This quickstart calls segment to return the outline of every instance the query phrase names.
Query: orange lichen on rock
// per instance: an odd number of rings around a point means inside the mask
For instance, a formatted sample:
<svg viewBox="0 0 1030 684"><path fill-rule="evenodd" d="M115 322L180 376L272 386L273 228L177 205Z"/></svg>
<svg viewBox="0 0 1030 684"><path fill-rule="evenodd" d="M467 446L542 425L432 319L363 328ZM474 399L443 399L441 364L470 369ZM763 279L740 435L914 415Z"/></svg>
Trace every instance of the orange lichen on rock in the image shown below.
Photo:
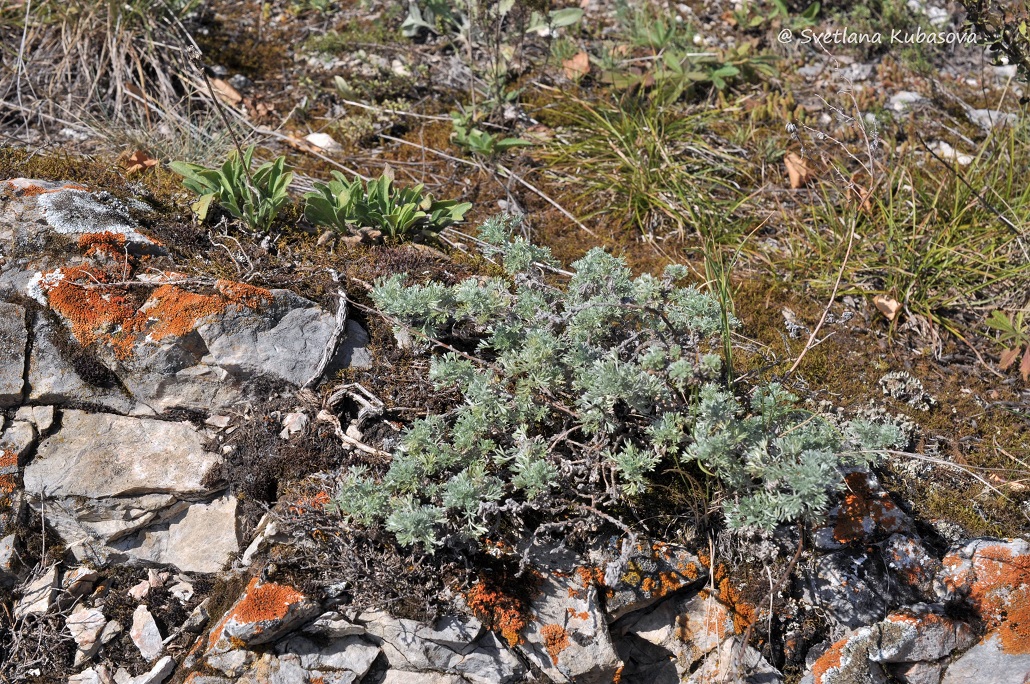
<svg viewBox="0 0 1030 684"><path fill-rule="evenodd" d="M125 276L103 269L84 265L61 269L62 279L49 278L57 272L44 273L46 297L51 307L69 322L73 336L85 347L99 342L109 345L119 359L125 359L132 355L135 344L143 338L156 341L189 333L205 318L223 313L232 305L256 309L271 301L271 293L267 290L244 284L221 280L215 283L216 294L197 294L169 284L158 286L141 306L137 306L138 299L130 295L128 289L117 284ZM95 245L108 244L97 238Z"/></svg>
<svg viewBox="0 0 1030 684"><path fill-rule="evenodd" d="M904 531L906 527L904 516L884 490L873 491L867 473L853 472L845 476L847 491L840 506L833 534L834 539L840 544L849 544L861 541L871 534L889 534Z"/></svg>
<svg viewBox="0 0 1030 684"><path fill-rule="evenodd" d="M17 484L13 476L9 475L0 475L0 494L8 495L12 493L17 486Z"/></svg>
<svg viewBox="0 0 1030 684"><path fill-rule="evenodd" d="M562 626L555 623L544 625L541 629L541 634L543 638L545 647L551 658L553 664L558 665L558 655L570 645L568 634Z"/></svg>
<svg viewBox="0 0 1030 684"><path fill-rule="evenodd" d="M131 321L136 313L136 308L126 297L122 290L113 289L109 291L101 288L115 279L107 271L83 265L59 270L64 277L46 288L47 300L52 308L69 322L72 333L80 343L87 346L102 340L114 346L119 332ZM49 272L44 277L52 276L57 272Z"/></svg>
<svg viewBox="0 0 1030 684"><path fill-rule="evenodd" d="M17 455L13 450L7 449L0 449L0 470L7 468L14 467L16 468L18 464L18 459Z"/></svg>
<svg viewBox="0 0 1030 684"><path fill-rule="evenodd" d="M728 608L722 603L714 599L708 592L700 594L706 599L704 609L695 613L688 611L678 614L676 618L675 635L683 643L705 642L711 640L714 635L715 642L721 642L727 635Z"/></svg>
<svg viewBox="0 0 1030 684"><path fill-rule="evenodd" d="M691 581L698 579L701 574L701 569L696 562L688 562L682 569L682 574Z"/></svg>
<svg viewBox="0 0 1030 684"><path fill-rule="evenodd" d="M524 600L503 591L488 581L480 581L465 594L465 599L469 609L487 628L500 633L510 646L514 647L523 641L521 634L527 623L528 606Z"/></svg>
<svg viewBox="0 0 1030 684"><path fill-rule="evenodd" d="M272 583L258 584L259 578L255 577L249 582L243 596L230 610L213 630L209 638L209 648L213 647L221 637L225 626L231 621L243 624L280 620L286 616L291 606L306 599L305 595L289 586Z"/></svg>
<svg viewBox="0 0 1030 684"><path fill-rule="evenodd" d="M272 296L269 290L243 283L221 279L216 281L215 288L229 303L238 305L253 309L257 309L271 302Z"/></svg>
<svg viewBox="0 0 1030 684"><path fill-rule="evenodd" d="M292 515L300 516L309 511L315 509L321 509L331 502L332 498L326 491L320 491L312 496L302 496L292 505L287 508Z"/></svg>
<svg viewBox="0 0 1030 684"><path fill-rule="evenodd" d="M822 656L817 659L812 668L813 680L813 684L824 684L824 677L832 670L837 670L841 668L844 652L844 648L848 642L848 638L846 637L834 643Z"/></svg>
<svg viewBox="0 0 1030 684"><path fill-rule="evenodd" d="M713 579L716 587L713 597L726 607L732 619L734 629L737 634L743 633L755 620L755 608L744 600L741 593L731 581L726 565L719 563L713 571ZM698 592L703 596L709 596L713 594L710 589L706 588Z"/></svg>
<svg viewBox="0 0 1030 684"><path fill-rule="evenodd" d="M281 619L286 616L289 606L304 600L305 596L294 588L288 586L272 583L257 585L257 578L253 578L248 586L243 600L237 604L231 613L232 619L242 623L249 623Z"/></svg>
<svg viewBox="0 0 1030 684"><path fill-rule="evenodd" d="M92 233L86 233L81 235L78 240L78 245L86 257L93 257L102 256L114 258L129 258L126 249L127 240L124 234L107 231Z"/></svg>
<svg viewBox="0 0 1030 684"><path fill-rule="evenodd" d="M974 554L972 562L975 579L970 586L967 598L990 629L996 627L1004 651L1015 654L1030 654L1030 554L1016 555L1009 549L999 544L985 547Z"/></svg>
<svg viewBox="0 0 1030 684"><path fill-rule="evenodd" d="M575 576L578 577L580 587L573 585L568 588L568 597L575 599L585 599L587 596L587 589L593 585L609 599L614 595L614 591L604 583L604 572L601 568L590 566L582 566L575 569ZM624 577L623 580L635 585L639 583L639 576L635 582Z"/></svg>

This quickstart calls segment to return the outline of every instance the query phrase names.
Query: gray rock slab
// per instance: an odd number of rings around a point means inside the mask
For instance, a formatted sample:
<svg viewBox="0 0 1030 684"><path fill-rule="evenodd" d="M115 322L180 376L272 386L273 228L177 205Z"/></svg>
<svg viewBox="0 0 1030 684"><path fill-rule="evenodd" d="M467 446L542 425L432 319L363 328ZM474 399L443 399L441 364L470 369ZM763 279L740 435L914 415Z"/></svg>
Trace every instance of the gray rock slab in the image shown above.
<svg viewBox="0 0 1030 684"><path fill-rule="evenodd" d="M84 403L102 406L121 413L136 413L141 412L132 397L117 384L115 374L105 366L97 367L84 358L79 361L79 367L93 382L85 380L72 362L61 349L64 332L40 315L33 327L33 347L30 355L28 376L29 390L29 400L35 403L48 404ZM142 413L154 414L153 410L143 409Z"/></svg>
<svg viewBox="0 0 1030 684"><path fill-rule="evenodd" d="M1001 640L997 634L988 637L984 641L970 649L947 668L941 684L967 684L974 683L1009 684L1023 684L1030 679L1030 653L1007 653L1002 646Z"/></svg>
<svg viewBox="0 0 1030 684"><path fill-rule="evenodd" d="M39 433L46 432L54 424L56 412L54 406L46 406L23 406L18 409L15 416L15 420L25 421L33 425Z"/></svg>
<svg viewBox="0 0 1030 684"><path fill-rule="evenodd" d="M348 637L332 641L325 645L320 645L302 636L297 636L291 638L276 648L279 653L290 653L299 656L301 665L308 670L346 670L355 673L357 679L364 677L380 653L380 648L358 637Z"/></svg>
<svg viewBox="0 0 1030 684"><path fill-rule="evenodd" d="M335 317L314 303L286 290L272 290L272 300L267 307L257 312L241 307L232 307L219 317L198 327L198 331L215 363L241 379L248 379L256 375L270 375L300 386L313 375L335 328ZM336 355L349 354L354 361L356 345L367 341L367 336L357 323L348 321L347 340Z"/></svg>
<svg viewBox="0 0 1030 684"><path fill-rule="evenodd" d="M0 302L0 408L17 405L22 402L24 393L26 348L28 337L24 307L6 302Z"/></svg>
<svg viewBox="0 0 1030 684"><path fill-rule="evenodd" d="M64 411L61 429L41 443L33 460L24 470L25 489L29 492L44 492L49 496L111 497L163 492L182 494L196 494L208 491L202 480L220 461L219 455L208 452L203 447L204 435L189 423L126 417L110 414L92 414L75 410Z"/></svg>
<svg viewBox="0 0 1030 684"><path fill-rule="evenodd" d="M133 619L129 634L133 642L139 650L143 658L149 662L155 660L163 650L162 636L152 615L145 605L138 605L133 614Z"/></svg>
<svg viewBox="0 0 1030 684"><path fill-rule="evenodd" d="M29 583L22 592L22 596L14 610L15 619L21 619L29 615L37 615L45 613L53 603L57 587L58 576L56 564L37 578Z"/></svg>
<svg viewBox="0 0 1030 684"><path fill-rule="evenodd" d="M622 664L612 642L605 613L602 607L596 586L592 583L585 587L576 573L569 577L556 574L544 574L539 593L531 605L533 619L523 632L524 642L517 647L520 651L553 680L561 681L565 678L584 684L606 684L611 681Z"/></svg>
<svg viewBox="0 0 1030 684"><path fill-rule="evenodd" d="M213 573L220 571L226 562L239 551L238 532L236 526L237 498L228 494L206 503L192 503L170 521L147 527L132 535L110 543L110 547L140 561L149 561L159 565L173 565L183 572Z"/></svg>

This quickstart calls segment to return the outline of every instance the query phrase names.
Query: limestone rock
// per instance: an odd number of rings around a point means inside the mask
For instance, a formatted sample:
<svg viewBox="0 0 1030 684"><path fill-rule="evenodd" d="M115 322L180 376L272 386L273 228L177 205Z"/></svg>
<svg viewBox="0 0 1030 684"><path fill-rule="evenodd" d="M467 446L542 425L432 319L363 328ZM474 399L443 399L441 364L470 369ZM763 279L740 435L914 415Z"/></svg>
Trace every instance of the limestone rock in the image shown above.
<svg viewBox="0 0 1030 684"><path fill-rule="evenodd" d="M239 649L233 649L222 653L212 655L206 658L206 662L209 667L220 672L228 677L239 677L252 665L255 660L255 655L250 651Z"/></svg>
<svg viewBox="0 0 1030 684"><path fill-rule="evenodd" d="M645 540L635 542L624 560L621 550L611 552L614 557L605 564L604 584L607 589L606 603L607 617L610 624L628 613L646 608L675 592L683 590L693 585L700 585L708 578L707 570L695 555L685 548L670 544L654 543Z"/></svg>
<svg viewBox="0 0 1030 684"><path fill-rule="evenodd" d="M208 654L212 655L230 650L235 642L250 646L274 642L320 613L319 604L292 587L273 583L259 583L259 578L254 577L248 585L244 593L215 628L210 636Z"/></svg>
<svg viewBox="0 0 1030 684"><path fill-rule="evenodd" d="M481 632L475 628L476 622L469 622L463 627L457 627L455 622L430 628L415 621L395 618L384 613L366 613L358 616L358 621L365 629L369 640L377 644L390 664L390 668L408 673L433 673L443 676L453 676L479 684L503 684L520 681L525 673L525 668L516 656L492 632ZM462 633L470 636L477 634L477 640L462 644ZM437 638L432 640L418 636L420 632Z"/></svg>
<svg viewBox="0 0 1030 684"><path fill-rule="evenodd" d="M57 566L53 565L40 576L27 584L22 593L22 597L15 607L14 614L16 620L32 615L38 615L46 613L54 601L58 580Z"/></svg>
<svg viewBox="0 0 1030 684"><path fill-rule="evenodd" d="M460 676L451 674L445 674L433 672L412 672L396 670L389 670L380 684L468 684L468 680Z"/></svg>
<svg viewBox="0 0 1030 684"><path fill-rule="evenodd" d="M876 643L869 651L869 659L881 663L919 662L939 660L958 650L962 650L974 644L977 638L969 625L944 616L930 606L916 605L891 614L880 625Z"/></svg>
<svg viewBox="0 0 1030 684"><path fill-rule="evenodd" d="M18 196L0 210L0 253L26 257L7 263L0 275L0 290L28 294L50 310L36 317L34 343L29 365L30 400L53 404L77 402L96 404L127 415L153 415L174 408L223 409L247 397L245 382L260 376L300 385L312 377L337 326L334 314L287 290L267 290L236 282L190 283L187 276L167 269L167 261L143 273L138 254L166 255L162 247L141 232L127 203L68 184L17 179L0 184ZM350 321L326 373L348 365L369 366L368 335L356 321ZM11 358L0 365L6 372L0 379L0 408L11 383L20 398L24 365ZM78 239L78 253L60 258L44 248L52 240L66 241ZM98 278L116 281L135 280L131 298L124 286L95 287ZM11 322L0 331L0 338L27 336ZM24 310L18 318L0 310L0 320L24 320ZM24 356L24 343L2 346ZM76 251L62 242L62 254Z"/></svg>
<svg viewBox="0 0 1030 684"><path fill-rule="evenodd" d="M48 519L79 559L92 558L109 562L133 561L175 566L184 571L216 572L238 548L235 498L227 495L204 501L209 494L203 478L220 462L220 457L203 449L204 434L190 424L69 410L64 413L61 429L43 441L24 472L25 488L31 494L43 493Z"/></svg>
<svg viewBox="0 0 1030 684"><path fill-rule="evenodd" d="M26 348L28 337L25 321L25 309L17 305L0 301L0 408L18 405L23 399Z"/></svg>
<svg viewBox="0 0 1030 684"><path fill-rule="evenodd" d="M945 616L931 606L919 605L892 614L880 623L855 630L834 644L813 663L810 674L814 684L832 684L879 683L887 681L886 670L903 677L907 671L914 677L934 673L933 664L975 642L976 638L970 627ZM930 668L912 668L911 663L930 663Z"/></svg>
<svg viewBox="0 0 1030 684"><path fill-rule="evenodd" d="M941 684L966 684L972 682L989 682L993 684L1022 684L1030 679L1030 652L1023 650L1014 650L1007 648L1001 636L996 632L969 650L947 668Z"/></svg>
<svg viewBox="0 0 1030 684"><path fill-rule="evenodd" d="M847 628L855 628L877 622L885 617L892 602L881 561L860 551L843 550L818 557L806 579L803 598L807 602L823 610L835 621Z"/></svg>
<svg viewBox="0 0 1030 684"><path fill-rule="evenodd" d="M67 570L61 580L61 586L63 590L73 597L81 596L90 592L99 576L97 572L91 568L84 566L80 566Z"/></svg>
<svg viewBox="0 0 1030 684"><path fill-rule="evenodd" d="M216 365L224 368L238 378L247 379L259 374L276 377L300 386L312 376L335 327L335 317L308 300L285 290L273 290L271 300L265 308L255 311L237 307L202 325L197 329ZM346 338L338 355L339 366L367 367L371 363L362 350L368 341L367 335L357 322L347 321Z"/></svg>
<svg viewBox="0 0 1030 684"><path fill-rule="evenodd" d="M130 637L139 650L144 659L149 662L155 660L163 650L162 637L153 617L145 605L139 605L133 613L133 621L130 630Z"/></svg>
<svg viewBox="0 0 1030 684"><path fill-rule="evenodd" d="M764 657L755 649L749 646L742 652L744 646L739 638L734 637L724 641L717 650L707 657L698 669L692 673L684 680L685 684L709 684L716 682L723 684L781 684L783 679L780 673L766 661Z"/></svg>
<svg viewBox="0 0 1030 684"><path fill-rule="evenodd" d="M15 420L5 429L0 437L0 451L14 455L16 460L15 465L21 464L36 442L36 432L32 424L26 421Z"/></svg>
<svg viewBox="0 0 1030 684"><path fill-rule="evenodd" d="M219 572L223 566L239 549L236 525L237 499L229 494L204 503L192 503L185 510L164 522L149 526L132 535L110 542L109 547L138 560L149 561L159 565L173 565L182 571L208 573Z"/></svg>
<svg viewBox="0 0 1030 684"><path fill-rule="evenodd" d="M44 492L49 496L115 497L161 492L181 494L200 494L208 490L202 483L205 476L219 461L219 457L203 448L204 435L190 424L69 410L64 413L61 430L40 443L35 459L25 468L25 487L30 492Z"/></svg>
<svg viewBox="0 0 1030 684"><path fill-rule="evenodd" d="M78 651L76 658L78 664L91 657L99 648L101 644L99 639L107 621L101 610L96 608L87 608L80 605L67 619L65 624L66 628L76 643Z"/></svg>
<svg viewBox="0 0 1030 684"><path fill-rule="evenodd" d="M544 573L538 595L531 604L532 619L523 631L524 643L519 645L518 649L548 676L557 681L569 679L586 684L598 684L610 682L621 665L610 636L607 620L598 591L598 577L587 568L580 567L581 573Z"/></svg>
<svg viewBox="0 0 1030 684"><path fill-rule="evenodd" d="M365 628L356 624L336 611L331 611L323 614L315 620L302 628L302 633L321 639L336 639L348 636L360 636L366 633Z"/></svg>
<svg viewBox="0 0 1030 684"><path fill-rule="evenodd" d="M70 403L99 405L118 412L152 415L155 411L147 406L140 407L119 384L115 373L91 354L81 353L72 357L63 338L65 332L43 316L39 316L33 326L33 345L29 361L29 401L52 404L65 404Z"/></svg>
<svg viewBox="0 0 1030 684"><path fill-rule="evenodd" d="M130 684L160 684L169 678L175 670L176 663L171 656L164 656L153 666L149 672L130 679Z"/></svg>
<svg viewBox="0 0 1030 684"><path fill-rule="evenodd" d="M0 587L9 587L18 583L21 578L21 571L23 566L18 548L18 538L16 534L11 534L0 539Z"/></svg>
<svg viewBox="0 0 1030 684"><path fill-rule="evenodd" d="M379 655L381 649L358 637L347 637L332 641L325 645L320 645L302 636L294 636L276 647L279 654L293 654L299 656L300 662L305 669L314 670L348 671L354 673L356 681L363 678Z"/></svg>
<svg viewBox="0 0 1030 684"><path fill-rule="evenodd" d="M55 408L52 406L22 406L17 411L15 417L15 421L24 421L33 425L38 433L44 433L49 430L55 420Z"/></svg>
<svg viewBox="0 0 1030 684"><path fill-rule="evenodd" d="M732 610L712 594L706 592L674 596L650 608L634 612L611 625L612 633L619 642L630 639L629 643L619 643L620 654L625 652L632 662L627 662L627 676L641 676L643 671L656 670L668 671L667 662L672 665L672 681L678 682L689 674L697 662L717 649L726 637L735 632ZM654 645L648 648L638 642Z"/></svg>
<svg viewBox="0 0 1030 684"><path fill-rule="evenodd" d="M266 653L259 658L249 670L236 680L237 684L308 684L312 681L308 672L301 666L298 657L290 654L279 657Z"/></svg>
<svg viewBox="0 0 1030 684"><path fill-rule="evenodd" d="M69 676L67 680L67 684L118 684L116 679L112 678L107 669L104 665L96 665L77 674Z"/></svg>

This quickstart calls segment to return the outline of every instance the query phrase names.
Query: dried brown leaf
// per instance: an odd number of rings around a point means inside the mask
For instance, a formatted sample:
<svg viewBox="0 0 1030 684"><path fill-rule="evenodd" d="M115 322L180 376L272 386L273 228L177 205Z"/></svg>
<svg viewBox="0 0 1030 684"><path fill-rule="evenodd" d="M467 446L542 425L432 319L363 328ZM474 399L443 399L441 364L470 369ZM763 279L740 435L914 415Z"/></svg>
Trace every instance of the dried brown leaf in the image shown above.
<svg viewBox="0 0 1030 684"><path fill-rule="evenodd" d="M1004 371L1008 369L1016 360L1019 356L1021 348L1017 346L1013 348L1009 348L1002 351L999 361L999 368Z"/></svg>
<svg viewBox="0 0 1030 684"><path fill-rule="evenodd" d="M562 61L564 76L570 80L578 82L589 73L590 69L589 55L585 52L581 51L569 59Z"/></svg>
<svg viewBox="0 0 1030 684"><path fill-rule="evenodd" d="M873 302L876 307L889 321L893 321L901 307L899 302L891 297L883 295L877 295L873 297Z"/></svg>
<svg viewBox="0 0 1030 684"><path fill-rule="evenodd" d="M232 106L240 103L243 99L242 95L231 85L222 79L214 78L210 82L215 95L224 102Z"/></svg>
<svg viewBox="0 0 1030 684"><path fill-rule="evenodd" d="M144 172L149 169L159 164L158 160L152 158L141 150L136 150L130 154L123 153L121 160L124 170L127 175Z"/></svg>
<svg viewBox="0 0 1030 684"><path fill-rule="evenodd" d="M1027 345L1026 350L1021 361L1019 370L1024 382L1030 382L1030 345Z"/></svg>
<svg viewBox="0 0 1030 684"><path fill-rule="evenodd" d="M814 178L814 171L806 159L795 153L791 152L784 157L784 163L788 174L790 186L793 189L804 187Z"/></svg>

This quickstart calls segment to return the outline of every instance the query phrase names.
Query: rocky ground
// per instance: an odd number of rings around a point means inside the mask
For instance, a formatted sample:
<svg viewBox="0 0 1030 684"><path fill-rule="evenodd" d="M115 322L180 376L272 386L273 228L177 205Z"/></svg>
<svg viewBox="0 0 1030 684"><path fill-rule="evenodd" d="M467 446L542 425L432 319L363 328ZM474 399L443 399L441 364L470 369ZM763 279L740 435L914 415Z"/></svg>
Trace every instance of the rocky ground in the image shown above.
<svg viewBox="0 0 1030 684"><path fill-rule="evenodd" d="M930 271L908 263L918 274L906 293L878 267L860 264L830 308L829 334L793 373L785 372L820 319L837 268L815 236L790 232L819 190L793 187L781 154L793 144L785 119L825 128L843 113L830 103L842 70L891 151L927 148L972 175L996 130L1025 125L1014 68L986 65L976 49L940 54L851 49L793 52L773 40L786 18L746 28L723 3L691 3L675 10L698 27L700 47L719 49L751 40L782 59L780 76L715 90L710 83L690 103L720 114L707 135L750 164L746 183L755 203L724 214L753 239L734 270L733 302L743 325L734 361L745 385L774 375L825 415L891 414L910 432L910 452L841 473L846 485L825 518L767 533L726 531L711 492L685 492L660 477L631 525L602 515L566 534L526 534L516 547L495 541L476 553L401 547L384 531L345 523L327 507L343 467L385 462L413 417L449 411L458 399L426 380L427 361L399 344L364 292L366 284L397 271L449 283L490 270L459 232L434 246L316 233L293 208L267 236L196 222L174 173L117 162L102 126L28 118L9 96L0 169L0 675L3 682L412 684L526 682L906 684L1017 683L1030 677L1030 549L1026 491L1030 392L1014 372L1002 373L981 324L988 308L1024 307L1027 281L1013 278L927 305L907 296ZM281 3L208 3L189 16L189 23L236 124L276 151L289 151L303 189L340 163L371 175L387 164L442 195L475 202L471 223L504 209L526 211L530 233L567 262L597 243L624 254L637 271L684 260L704 275L703 244L658 212L647 215L649 233L628 217L595 211L618 194L586 196L569 182L569 166L545 147L509 157L477 157L450 141L449 108L483 83L459 45L422 32L414 42L399 37L402 12L381 3L342 3L327 10ZM588 78L528 38L509 83L526 91L483 121L519 136L570 139L557 89L587 100L609 86L595 70ZM230 145L199 136L191 156L178 129L137 131L123 121L117 145L148 149L156 161L216 159ZM584 47L615 36L615 4L585 1ZM959 8L920 5L921 17L959 30ZM934 160L898 155L893 163L916 172ZM888 253L895 237L872 238L871 255ZM958 212L961 229L986 220ZM751 131L732 144L730 129Z"/></svg>

